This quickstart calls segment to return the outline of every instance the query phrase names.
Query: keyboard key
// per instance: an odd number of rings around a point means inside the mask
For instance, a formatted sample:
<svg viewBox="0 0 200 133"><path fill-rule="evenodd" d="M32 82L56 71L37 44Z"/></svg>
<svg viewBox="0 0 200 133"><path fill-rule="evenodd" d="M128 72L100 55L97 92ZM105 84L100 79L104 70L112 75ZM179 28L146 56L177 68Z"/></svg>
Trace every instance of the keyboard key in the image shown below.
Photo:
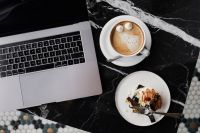
<svg viewBox="0 0 200 133"><path fill-rule="evenodd" d="M24 74L25 72L25 70L23 69L18 69L18 73L20 74Z"/></svg>
<svg viewBox="0 0 200 133"><path fill-rule="evenodd" d="M76 47L76 42L71 42L71 47Z"/></svg>
<svg viewBox="0 0 200 133"><path fill-rule="evenodd" d="M8 63L8 60L5 60L1 61L1 64L4 65L8 65L9 61Z"/></svg>
<svg viewBox="0 0 200 133"><path fill-rule="evenodd" d="M37 48L37 43L32 43L32 48Z"/></svg>
<svg viewBox="0 0 200 133"><path fill-rule="evenodd" d="M12 70L12 74L14 75L18 75L18 71L16 70Z"/></svg>
<svg viewBox="0 0 200 133"><path fill-rule="evenodd" d="M47 52L47 48L45 47L43 47L42 50L43 54L45 52Z"/></svg>
<svg viewBox="0 0 200 133"><path fill-rule="evenodd" d="M31 49L30 52L30 54L35 54L35 52L36 54L35 49Z"/></svg>
<svg viewBox="0 0 200 133"><path fill-rule="evenodd" d="M54 68L54 64L52 63L50 64L43 65L39 66L31 67L25 69L27 73L37 71L41 71L42 70Z"/></svg>
<svg viewBox="0 0 200 133"><path fill-rule="evenodd" d="M43 47L43 42L38 42L38 47Z"/></svg>
<svg viewBox="0 0 200 133"><path fill-rule="evenodd" d="M80 60L80 63L84 63L85 61L85 59L83 58L78 59Z"/></svg>
<svg viewBox="0 0 200 133"><path fill-rule="evenodd" d="M52 57L55 56L55 52L50 52L50 56Z"/></svg>
<svg viewBox="0 0 200 133"><path fill-rule="evenodd" d="M6 71L7 69L7 67L6 66L2 66L1 69L1 71Z"/></svg>
<svg viewBox="0 0 200 133"><path fill-rule="evenodd" d="M12 70L12 65L8 65L7 68L7 70Z"/></svg>
<svg viewBox="0 0 200 133"><path fill-rule="evenodd" d="M59 56L60 60L60 61L64 61L65 60L65 56Z"/></svg>
<svg viewBox="0 0 200 133"><path fill-rule="evenodd" d="M81 41L77 41L77 46L79 47L79 51L83 51L82 42Z"/></svg>
<svg viewBox="0 0 200 133"><path fill-rule="evenodd" d="M47 64L47 59L42 59L42 63L45 64Z"/></svg>
<svg viewBox="0 0 200 133"><path fill-rule="evenodd" d="M63 66L67 66L68 64L68 62L67 61L63 61L62 64Z"/></svg>
<svg viewBox="0 0 200 133"><path fill-rule="evenodd" d="M26 62L24 63L25 67L30 67L30 63L28 62Z"/></svg>
<svg viewBox="0 0 200 133"><path fill-rule="evenodd" d="M43 64L42 63L42 61L40 60L36 60L36 64L39 65Z"/></svg>
<svg viewBox="0 0 200 133"><path fill-rule="evenodd" d="M13 69L18 69L18 64L13 64Z"/></svg>
<svg viewBox="0 0 200 133"><path fill-rule="evenodd" d="M61 38L61 43L66 43L66 38Z"/></svg>
<svg viewBox="0 0 200 133"><path fill-rule="evenodd" d="M59 47L59 49L64 49L64 44L60 44Z"/></svg>
<svg viewBox="0 0 200 133"><path fill-rule="evenodd" d="M25 52L24 50L24 55L26 55L26 56L30 54L29 51L30 50L26 50Z"/></svg>
<svg viewBox="0 0 200 133"><path fill-rule="evenodd" d="M79 35L75 35L77 36L73 36L73 41L76 41L81 40L81 36Z"/></svg>
<svg viewBox="0 0 200 133"><path fill-rule="evenodd" d="M52 63L53 62L53 58L48 58L48 63Z"/></svg>
<svg viewBox="0 0 200 133"><path fill-rule="evenodd" d="M79 35L75 35L77 36L73 36L73 41L81 40L81 36Z"/></svg>
<svg viewBox="0 0 200 133"><path fill-rule="evenodd" d="M65 56L66 60L72 59L71 58L70 54L66 55Z"/></svg>
<svg viewBox="0 0 200 133"><path fill-rule="evenodd" d="M14 52L14 48L12 47L9 48L9 53L10 53Z"/></svg>
<svg viewBox="0 0 200 133"><path fill-rule="evenodd" d="M79 52L81 53L77 53L71 54L71 56L74 60L74 58L84 57L84 56L83 52Z"/></svg>
<svg viewBox="0 0 200 133"><path fill-rule="evenodd" d="M61 55L61 51L56 51L56 55L58 56Z"/></svg>
<svg viewBox="0 0 200 133"><path fill-rule="evenodd" d="M15 58L15 63L19 63L20 62L20 58Z"/></svg>
<svg viewBox="0 0 200 133"><path fill-rule="evenodd" d="M19 46L15 46L17 47L14 47L15 52L20 51L20 50Z"/></svg>
<svg viewBox="0 0 200 133"><path fill-rule="evenodd" d="M36 64L36 62L34 61L32 61L30 62L31 66L35 66Z"/></svg>
<svg viewBox="0 0 200 133"><path fill-rule="evenodd" d="M55 45L55 41L53 40L48 41L50 42L50 45Z"/></svg>
<svg viewBox="0 0 200 133"><path fill-rule="evenodd" d="M70 48L70 43L65 43L65 48Z"/></svg>
<svg viewBox="0 0 200 133"><path fill-rule="evenodd" d="M8 48L4 48L3 50L3 54L9 53L8 52Z"/></svg>
<svg viewBox="0 0 200 133"><path fill-rule="evenodd" d="M27 56L27 61L31 61L32 60L32 56Z"/></svg>
<svg viewBox="0 0 200 133"><path fill-rule="evenodd" d="M18 57L18 53L13 53L13 58L14 58Z"/></svg>
<svg viewBox="0 0 200 133"><path fill-rule="evenodd" d="M69 53L73 53L73 52L72 48L68 48L70 49L67 49L68 54Z"/></svg>
<svg viewBox="0 0 200 133"><path fill-rule="evenodd" d="M48 51L53 51L53 47L52 46L48 46Z"/></svg>
<svg viewBox="0 0 200 133"><path fill-rule="evenodd" d="M36 55L32 55L32 59L34 60L38 59L38 56Z"/></svg>
<svg viewBox="0 0 200 133"><path fill-rule="evenodd" d="M60 44L61 42L62 41L58 38L56 39L55 40L56 44Z"/></svg>
<svg viewBox="0 0 200 133"><path fill-rule="evenodd" d="M49 53L44 53L44 57L46 58L49 57Z"/></svg>
<svg viewBox="0 0 200 133"><path fill-rule="evenodd" d="M75 53L79 52L79 48L78 47L74 47L76 48L73 48L74 53Z"/></svg>
<svg viewBox="0 0 200 133"><path fill-rule="evenodd" d="M12 58L12 54L7 54L7 59L8 59Z"/></svg>
<svg viewBox="0 0 200 133"><path fill-rule="evenodd" d="M24 63L19 63L19 68L24 68Z"/></svg>
<svg viewBox="0 0 200 133"><path fill-rule="evenodd" d="M26 50L26 46L25 45L21 45L20 48L22 51Z"/></svg>
<svg viewBox="0 0 200 133"><path fill-rule="evenodd" d="M73 64L73 60L68 60L68 65L72 65Z"/></svg>
<svg viewBox="0 0 200 133"><path fill-rule="evenodd" d="M62 52L62 56L63 55L67 54L67 50L65 49L60 52Z"/></svg>
<svg viewBox="0 0 200 133"><path fill-rule="evenodd" d="M31 49L31 44L27 44L26 47L26 49Z"/></svg>
<svg viewBox="0 0 200 133"><path fill-rule="evenodd" d="M21 57L21 62L25 62L26 60L26 58L25 57Z"/></svg>
<svg viewBox="0 0 200 133"><path fill-rule="evenodd" d="M44 41L44 46L49 46L49 41Z"/></svg>
<svg viewBox="0 0 200 133"><path fill-rule="evenodd" d="M67 42L71 42L72 41L72 37L67 37Z"/></svg>
<svg viewBox="0 0 200 133"><path fill-rule="evenodd" d="M36 53L41 53L41 49L39 48L37 48L36 51Z"/></svg>
<svg viewBox="0 0 200 133"><path fill-rule="evenodd" d="M9 64L13 64L14 63L14 59L9 59Z"/></svg>
<svg viewBox="0 0 200 133"><path fill-rule="evenodd" d="M79 59L74 59L74 64L78 64L79 63Z"/></svg>
<svg viewBox="0 0 200 133"><path fill-rule="evenodd" d="M6 55L0 55L0 60L2 60L6 59Z"/></svg>
<svg viewBox="0 0 200 133"><path fill-rule="evenodd" d="M58 48L59 50L58 45L54 45L53 48L54 50L58 50Z"/></svg>
<svg viewBox="0 0 200 133"><path fill-rule="evenodd" d="M78 47L82 46L82 42L81 41L77 41L77 46L80 46Z"/></svg>
<svg viewBox="0 0 200 133"><path fill-rule="evenodd" d="M44 57L43 54L38 54L38 58L41 59Z"/></svg>
<svg viewBox="0 0 200 133"><path fill-rule="evenodd" d="M1 72L1 77L6 77L6 72Z"/></svg>
<svg viewBox="0 0 200 133"><path fill-rule="evenodd" d="M54 62L58 62L59 60L59 58L58 57L54 57Z"/></svg>
<svg viewBox="0 0 200 133"><path fill-rule="evenodd" d="M24 56L23 52L18 52L19 57Z"/></svg>
<svg viewBox="0 0 200 133"><path fill-rule="evenodd" d="M61 67L62 65L62 63L60 62L56 62L55 65L55 67Z"/></svg>
<svg viewBox="0 0 200 133"><path fill-rule="evenodd" d="M12 76L12 72L10 71L5 72L7 73L7 76Z"/></svg>

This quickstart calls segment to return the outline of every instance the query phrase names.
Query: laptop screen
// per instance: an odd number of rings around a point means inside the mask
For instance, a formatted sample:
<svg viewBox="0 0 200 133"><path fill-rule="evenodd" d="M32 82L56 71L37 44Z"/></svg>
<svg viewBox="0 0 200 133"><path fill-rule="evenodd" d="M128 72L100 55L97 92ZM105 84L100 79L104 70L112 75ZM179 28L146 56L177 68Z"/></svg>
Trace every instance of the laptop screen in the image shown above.
<svg viewBox="0 0 200 133"><path fill-rule="evenodd" d="M5 36L11 35L28 32L39 30L56 27L61 26L68 25L79 22L88 20L86 4L85 0L1 0L0 3L0 37Z"/></svg>

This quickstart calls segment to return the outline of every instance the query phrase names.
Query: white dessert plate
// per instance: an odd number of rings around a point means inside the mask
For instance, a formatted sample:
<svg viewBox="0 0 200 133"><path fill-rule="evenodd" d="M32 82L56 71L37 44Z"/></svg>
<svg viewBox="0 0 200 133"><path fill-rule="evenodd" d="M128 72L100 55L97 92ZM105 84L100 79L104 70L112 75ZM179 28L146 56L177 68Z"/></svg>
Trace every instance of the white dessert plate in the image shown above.
<svg viewBox="0 0 200 133"><path fill-rule="evenodd" d="M151 72L147 71L139 71L131 74L124 78L119 84L116 91L115 98L116 106L121 116L130 123L139 126L149 126L154 124L160 121L164 116L162 115L154 114L155 119L156 121L152 123L149 118L148 116L142 114L134 113L130 107L129 108L129 104L126 100L128 96L133 96L139 84L147 87L155 88L160 95L162 100L162 104L161 108L156 111L165 112L167 112L170 106L170 104L171 98L169 89L167 85L163 79L157 75Z"/></svg>

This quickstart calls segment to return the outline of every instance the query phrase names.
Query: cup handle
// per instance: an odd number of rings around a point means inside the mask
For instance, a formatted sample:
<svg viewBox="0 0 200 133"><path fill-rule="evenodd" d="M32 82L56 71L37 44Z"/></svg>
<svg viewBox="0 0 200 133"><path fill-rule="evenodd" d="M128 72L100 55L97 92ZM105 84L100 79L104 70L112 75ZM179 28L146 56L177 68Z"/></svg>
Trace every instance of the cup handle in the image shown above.
<svg viewBox="0 0 200 133"><path fill-rule="evenodd" d="M150 51L147 49L145 48L139 53L146 57L148 57L150 55Z"/></svg>

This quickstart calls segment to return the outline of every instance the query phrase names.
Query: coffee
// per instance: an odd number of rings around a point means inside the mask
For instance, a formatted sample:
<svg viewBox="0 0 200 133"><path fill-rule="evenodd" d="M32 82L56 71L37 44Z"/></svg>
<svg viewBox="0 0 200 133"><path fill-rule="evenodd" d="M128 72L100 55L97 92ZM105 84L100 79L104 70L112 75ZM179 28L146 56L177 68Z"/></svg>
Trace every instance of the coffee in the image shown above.
<svg viewBox="0 0 200 133"><path fill-rule="evenodd" d="M144 42L144 35L142 29L135 23L128 21L124 21L119 23L112 29L110 36L111 43L114 49L119 53L123 55L132 55L138 52L143 48Z"/></svg>

